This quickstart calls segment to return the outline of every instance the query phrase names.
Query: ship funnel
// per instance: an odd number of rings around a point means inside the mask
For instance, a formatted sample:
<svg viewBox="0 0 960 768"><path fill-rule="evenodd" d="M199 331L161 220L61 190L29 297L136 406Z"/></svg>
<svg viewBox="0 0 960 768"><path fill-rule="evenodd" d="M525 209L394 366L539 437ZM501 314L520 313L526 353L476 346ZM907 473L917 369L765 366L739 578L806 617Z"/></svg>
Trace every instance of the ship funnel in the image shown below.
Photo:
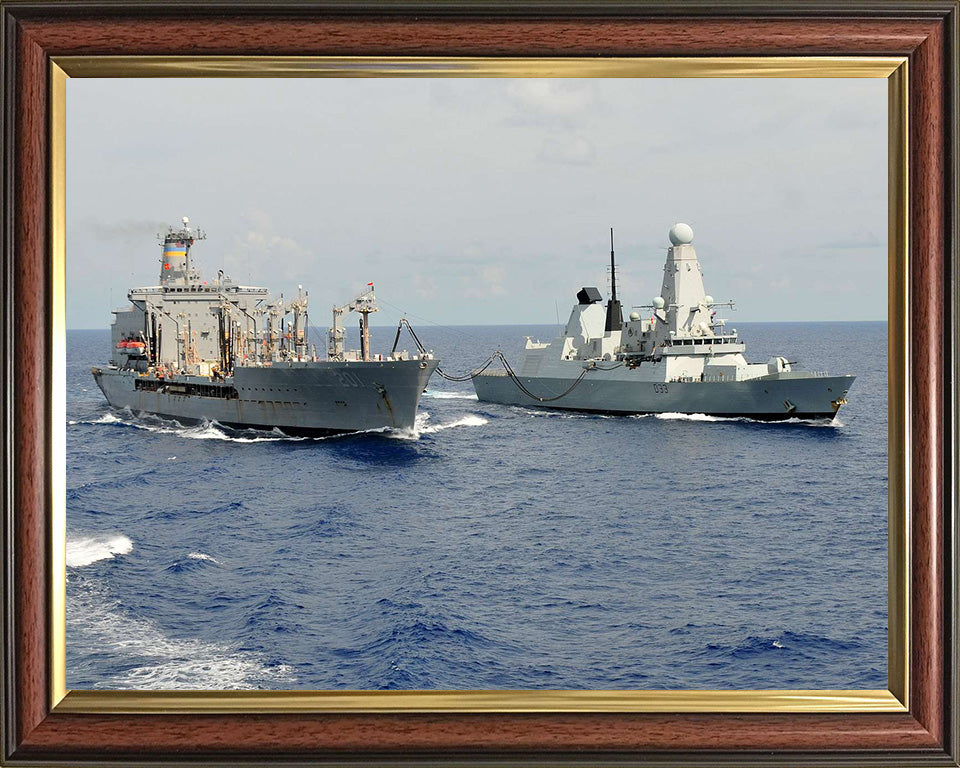
<svg viewBox="0 0 960 768"><path fill-rule="evenodd" d="M178 230L171 226L161 240L162 254L161 261L160 280L161 286L173 283L186 284L191 280L200 278L191 265L190 250L196 239L202 239L206 236L198 229L195 233L187 226L189 222L188 217L182 217L182 226Z"/></svg>
<svg viewBox="0 0 960 768"><path fill-rule="evenodd" d="M163 252L161 262L161 284L185 280L187 275L187 255L190 244L176 236L171 232L165 236L163 244Z"/></svg>

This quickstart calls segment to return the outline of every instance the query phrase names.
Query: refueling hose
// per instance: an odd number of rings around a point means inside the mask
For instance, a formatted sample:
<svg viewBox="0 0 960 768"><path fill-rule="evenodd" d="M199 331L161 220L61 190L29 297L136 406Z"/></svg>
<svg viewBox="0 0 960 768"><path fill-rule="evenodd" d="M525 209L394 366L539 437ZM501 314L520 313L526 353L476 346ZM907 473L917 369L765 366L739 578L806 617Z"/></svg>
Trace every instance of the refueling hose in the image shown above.
<svg viewBox="0 0 960 768"><path fill-rule="evenodd" d="M520 390L529 397L541 403L556 401L570 394L583 380L588 372L592 370L611 370L623 366L622 362L609 367L600 368L593 360L584 366L582 371L575 381L561 394L550 397L541 397L530 391L522 382L502 352L498 349L489 356L478 368L461 375L449 375L438 365L436 371L443 379L453 382L462 382L470 380L482 374L494 361L499 360L502 364L506 373ZM407 328L421 354L426 354L427 351L406 317L402 317L399 323L391 356L395 354L403 327Z"/></svg>

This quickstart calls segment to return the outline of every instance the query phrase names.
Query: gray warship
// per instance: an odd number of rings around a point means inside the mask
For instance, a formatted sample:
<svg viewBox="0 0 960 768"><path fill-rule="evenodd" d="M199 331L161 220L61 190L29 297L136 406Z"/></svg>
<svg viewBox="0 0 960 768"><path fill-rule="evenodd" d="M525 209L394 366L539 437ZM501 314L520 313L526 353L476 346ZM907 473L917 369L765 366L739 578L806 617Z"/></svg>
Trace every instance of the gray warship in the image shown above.
<svg viewBox="0 0 960 768"><path fill-rule="evenodd" d="M770 420L832 420L845 401L855 376L796 370L786 357L776 356L763 363L748 363L736 329L726 330L726 320L717 318L717 307L733 307L733 302L717 302L705 293L701 269L693 244L693 230L680 222L670 229L661 293L648 305L634 308L650 312L646 319L634 310L626 323L616 293L616 270L611 229L611 296L604 308L600 292L595 287L582 287L562 335L547 344L527 338L523 357L515 368L506 364L506 370L486 369L472 377L479 401L613 414L677 413Z"/></svg>
<svg viewBox="0 0 960 768"><path fill-rule="evenodd" d="M369 346L369 315L378 311L373 286L348 304L334 308L325 359L308 340L308 300L301 287L293 300L272 299L267 288L239 285L220 270L215 280L205 281L192 262L191 247L206 235L183 218L182 226L172 227L159 238L162 251L159 285L131 289L128 294L131 307L114 311L111 364L91 370L109 405L139 414L153 414L185 424L216 422L226 427L277 430L292 436L317 436L369 430L413 428L421 393L438 364L430 352L408 353L373 354ZM355 311L359 316L360 350L344 350L344 315Z"/></svg>

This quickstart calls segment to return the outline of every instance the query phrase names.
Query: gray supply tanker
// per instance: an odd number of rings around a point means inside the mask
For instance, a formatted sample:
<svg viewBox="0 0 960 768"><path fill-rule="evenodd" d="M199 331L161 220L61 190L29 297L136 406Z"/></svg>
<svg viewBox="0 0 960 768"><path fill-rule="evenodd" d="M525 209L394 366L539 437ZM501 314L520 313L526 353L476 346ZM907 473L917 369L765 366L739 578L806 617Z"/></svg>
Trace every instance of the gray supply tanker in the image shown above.
<svg viewBox="0 0 960 768"><path fill-rule="evenodd" d="M286 434L311 436L389 428L413 428L421 394L438 363L429 352L372 354L369 341L369 315L378 309L373 287L345 306L335 308L324 360L308 340L307 295L301 290L293 301L272 300L266 288L240 285L219 271L216 280L204 281L192 262L191 247L205 235L184 217L182 227L172 228L161 238L162 253L159 285L129 290L130 308L115 311L112 327L112 357L109 366L92 368L93 376L111 406L191 423L214 421L231 428L278 429ZM343 314L357 311L360 319L360 350L344 350Z"/></svg>
<svg viewBox="0 0 960 768"><path fill-rule="evenodd" d="M527 338L523 360L504 371L488 369L472 377L478 400L505 404L617 414L679 413L772 420L835 418L856 376L796 370L786 358L777 356L764 363L748 363L736 329L727 330L725 320L716 318L716 308L733 302L717 302L705 294L701 269L692 243L693 231L687 224L676 224L670 231L662 289L649 306L635 307L651 314L645 319L635 310L624 323L616 291L616 278L611 229L611 296L605 308L597 288L582 288L562 335L547 344Z"/></svg>

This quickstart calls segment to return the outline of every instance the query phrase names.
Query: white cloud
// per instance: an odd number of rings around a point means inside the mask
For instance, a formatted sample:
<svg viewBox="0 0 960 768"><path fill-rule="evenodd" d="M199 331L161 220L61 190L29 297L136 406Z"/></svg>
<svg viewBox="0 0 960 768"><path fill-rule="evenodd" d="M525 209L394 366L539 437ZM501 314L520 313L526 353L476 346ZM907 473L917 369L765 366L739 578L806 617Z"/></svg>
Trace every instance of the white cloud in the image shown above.
<svg viewBox="0 0 960 768"><path fill-rule="evenodd" d="M436 279L430 275L418 274L414 276L414 289L418 297L423 298L434 298L437 294Z"/></svg>
<svg viewBox="0 0 960 768"><path fill-rule="evenodd" d="M506 294L504 283L506 279L506 271L502 265L488 265L474 270L473 276L461 278L464 288L463 295L468 298L485 298L493 296L500 296Z"/></svg>
<svg viewBox="0 0 960 768"><path fill-rule="evenodd" d="M522 110L522 116L531 117L535 115L569 118L584 113L594 102L596 98L595 89L589 81L565 80L540 78L515 80L508 85L506 91L508 97L518 109Z"/></svg>
<svg viewBox="0 0 960 768"><path fill-rule="evenodd" d="M262 211L252 210L246 216L249 228L244 232L235 236L227 257L229 263L240 268L242 275L248 273L259 280L279 276L284 279L292 279L302 274L312 258L312 252L294 239L277 233L270 216Z"/></svg>
<svg viewBox="0 0 960 768"><path fill-rule="evenodd" d="M883 317L886 311L886 84L875 80L655 79L315 79L231 81L80 79L68 83L68 322L71 327L100 327L131 286L156 280L158 251L154 235L186 212L211 235L195 255L206 276L222 267L235 279L289 295L301 282L321 309L349 298L354 283L375 280L383 296L437 322L551 322L554 297L564 306L594 272L603 288L608 228L615 226L624 302L646 302L660 290L667 229L679 218L693 225L711 295L736 298L749 319L790 319L798 312L788 296L771 297L770 280L788 275L821 316L834 319ZM841 302L823 303L811 285L813 274L841 266L872 280ZM142 119L143 105L177 99L188 93L192 119ZM526 285L540 304L513 301L518 287ZM872 118L848 125L839 118L858 110ZM188 181L175 169L192 168Z"/></svg>
<svg viewBox="0 0 960 768"><path fill-rule="evenodd" d="M563 134L556 134L545 138L539 155L540 159L546 162L576 165L585 165L593 162L596 156L595 148L591 142L581 135Z"/></svg>
<svg viewBox="0 0 960 768"><path fill-rule="evenodd" d="M851 249L874 248L882 244L879 238L871 231L860 230L862 231L854 232L842 236L833 241L821 245L820 248L829 249L846 250Z"/></svg>

